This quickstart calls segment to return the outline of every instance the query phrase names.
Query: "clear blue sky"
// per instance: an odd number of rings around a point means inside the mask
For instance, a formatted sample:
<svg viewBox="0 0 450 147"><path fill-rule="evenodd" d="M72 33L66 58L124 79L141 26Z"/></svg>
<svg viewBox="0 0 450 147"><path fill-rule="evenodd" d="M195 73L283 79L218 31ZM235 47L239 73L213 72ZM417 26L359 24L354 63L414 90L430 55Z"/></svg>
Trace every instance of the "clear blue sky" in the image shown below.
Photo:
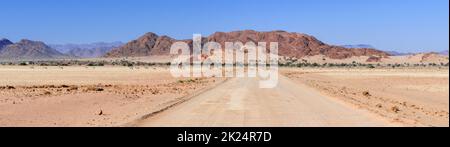
<svg viewBox="0 0 450 147"><path fill-rule="evenodd" d="M24 38L43 41L50 44L61 43L85 43L101 41L121 41L125 42L134 39L147 32L153 32L163 35L167 35L180 39L191 38L193 33L200 33L206 36L216 31L228 31L250 29L261 31L278 30L306 33L312 35L329 44L369 44L381 49L407 52L422 51L433 51L447 50L449 46L449 0L443 0L9 0L1 2L0 11L2 15L0 19L0 36L15 41Z"/></svg>

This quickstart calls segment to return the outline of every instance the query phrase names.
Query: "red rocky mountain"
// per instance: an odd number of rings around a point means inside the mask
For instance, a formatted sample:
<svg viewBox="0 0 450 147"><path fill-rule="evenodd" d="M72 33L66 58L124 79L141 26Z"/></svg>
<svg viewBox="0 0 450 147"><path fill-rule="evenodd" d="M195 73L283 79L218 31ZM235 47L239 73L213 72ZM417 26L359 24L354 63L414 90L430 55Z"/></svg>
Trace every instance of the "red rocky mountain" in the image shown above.
<svg viewBox="0 0 450 147"><path fill-rule="evenodd" d="M354 56L369 56L384 57L389 56L389 54L379 50L368 48L347 48L339 46L335 46L324 43L312 36L304 34L281 31L259 32L251 30L244 30L246 31L223 32L217 32L203 39L202 43L213 41L220 43L224 47L225 42L234 42L239 41L245 43L251 41L255 43L262 42L278 42L279 46L279 56L294 57L300 58L306 56L323 55L335 59L342 59ZM133 57L159 55L169 55L170 49L173 42L180 41L184 41L192 44L192 40L178 40L165 36L159 36L153 33L148 33L136 40L134 40L119 48L114 49L110 52L106 54L106 57Z"/></svg>

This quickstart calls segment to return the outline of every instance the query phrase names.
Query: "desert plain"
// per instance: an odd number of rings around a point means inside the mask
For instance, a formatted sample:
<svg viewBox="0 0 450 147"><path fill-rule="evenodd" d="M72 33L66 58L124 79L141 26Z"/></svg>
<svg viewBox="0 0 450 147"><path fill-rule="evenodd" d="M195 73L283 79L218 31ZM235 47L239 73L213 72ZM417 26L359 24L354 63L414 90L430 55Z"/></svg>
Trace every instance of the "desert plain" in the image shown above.
<svg viewBox="0 0 450 147"><path fill-rule="evenodd" d="M194 79L172 78L168 69L163 67L141 68L117 67L56 67L4 66L0 68L1 81L2 85L0 88L0 126L119 126L153 112L159 111L188 98L187 96L193 94L222 81L223 79L212 79L200 78Z"/></svg>
<svg viewBox="0 0 450 147"><path fill-rule="evenodd" d="M41 66L1 65L0 70L0 126L26 127L31 126L67 126L71 127L86 126L187 126L191 127L214 126L270 126L274 127L291 126L443 126L449 127L449 66L429 67L405 67L401 68L381 67L377 68L355 67L280 67L278 86L271 89L262 89L257 86L258 78L174 78L170 73L168 66Z"/></svg>

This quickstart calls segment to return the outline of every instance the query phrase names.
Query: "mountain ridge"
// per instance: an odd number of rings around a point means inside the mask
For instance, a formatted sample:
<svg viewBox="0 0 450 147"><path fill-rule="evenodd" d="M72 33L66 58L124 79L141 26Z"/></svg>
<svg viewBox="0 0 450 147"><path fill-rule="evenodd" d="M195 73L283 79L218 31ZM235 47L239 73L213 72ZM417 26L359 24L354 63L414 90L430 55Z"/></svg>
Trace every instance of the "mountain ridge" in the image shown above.
<svg viewBox="0 0 450 147"><path fill-rule="evenodd" d="M124 44L121 42L118 41L114 42L99 42L83 44L54 44L48 45L55 49L61 52L71 56L82 58L90 58L101 57L114 48L116 48L121 46Z"/></svg>
<svg viewBox="0 0 450 147"><path fill-rule="evenodd" d="M47 59L60 58L64 58L68 56L54 49L50 47L43 42L39 41L34 41L26 39L23 39L19 41L19 42L7 45L0 49L0 58L3 59Z"/></svg>
<svg viewBox="0 0 450 147"><path fill-rule="evenodd" d="M221 32L217 32L212 34L207 37L202 38L202 43L213 41L217 42L223 46L225 42L234 42L239 41L245 43L250 41L255 43L260 42L279 42L279 55L282 56L295 57L299 58L307 56L322 55L336 59L342 59L354 56L374 56L385 57L391 55L386 52L369 48L348 48L326 44L312 36L306 34L282 31L282 30L264 32L260 32L252 30L242 30L244 31ZM187 43L192 46L192 39L182 40L177 40L167 36L160 36L154 33L149 32L135 40L129 42L122 47L116 48L106 54L105 57L137 57L142 56L165 55L169 55L170 51L170 47L173 42L182 41Z"/></svg>
<svg viewBox="0 0 450 147"><path fill-rule="evenodd" d="M0 52L3 48L3 47L7 46L11 44L12 44L14 43L9 40L5 38L1 38L3 39L0 39Z"/></svg>

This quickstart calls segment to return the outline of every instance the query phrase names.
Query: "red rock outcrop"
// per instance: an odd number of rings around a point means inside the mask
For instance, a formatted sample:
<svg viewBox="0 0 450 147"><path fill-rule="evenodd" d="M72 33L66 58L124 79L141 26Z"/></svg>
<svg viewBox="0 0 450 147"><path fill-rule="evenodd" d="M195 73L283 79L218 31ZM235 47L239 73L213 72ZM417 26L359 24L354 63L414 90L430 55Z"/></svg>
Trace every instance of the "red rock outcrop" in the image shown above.
<svg viewBox="0 0 450 147"><path fill-rule="evenodd" d="M294 57L300 58L306 56L323 55L335 59L342 59L354 56L368 56L385 57L390 55L388 53L374 49L366 48L347 48L329 45L324 43L312 36L299 33L293 33L282 31L259 32L251 30L244 30L246 31L223 32L217 32L203 39L202 43L209 41L214 41L220 43L223 49L225 42L235 42L239 41L245 43L250 41L255 43L262 42L278 42L279 46L279 56ZM166 36L159 36L153 33L148 33L136 40L132 41L127 44L108 53L105 57L129 57L159 55L168 55L171 47L172 43L178 41ZM188 43L192 46L192 40L182 40Z"/></svg>

